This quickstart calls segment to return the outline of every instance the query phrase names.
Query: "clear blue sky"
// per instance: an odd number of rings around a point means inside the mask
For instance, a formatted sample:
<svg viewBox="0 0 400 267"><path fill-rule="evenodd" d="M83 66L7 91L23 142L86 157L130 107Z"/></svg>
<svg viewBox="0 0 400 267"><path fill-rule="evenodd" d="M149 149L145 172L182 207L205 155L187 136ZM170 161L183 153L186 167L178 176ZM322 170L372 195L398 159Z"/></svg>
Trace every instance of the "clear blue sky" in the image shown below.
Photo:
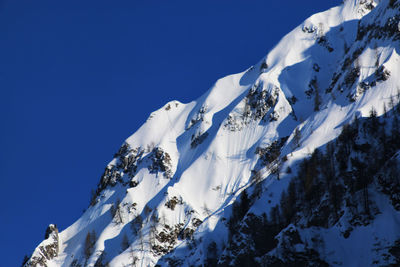
<svg viewBox="0 0 400 267"><path fill-rule="evenodd" d="M240 72L259 61L283 36L313 13L338 5L340 1L296 0L278 1L262 0L144 1L132 1L78 0L60 1L49 0L27 1L2 0L0 4L0 148L0 201L2 208L0 215L0 235L1 267L19 266L25 254L30 254L43 238L48 223L56 223L61 231L78 219L89 203L90 191L95 188L105 167L124 140L142 124L150 113L173 99L188 102L200 96L219 78L228 74Z"/></svg>

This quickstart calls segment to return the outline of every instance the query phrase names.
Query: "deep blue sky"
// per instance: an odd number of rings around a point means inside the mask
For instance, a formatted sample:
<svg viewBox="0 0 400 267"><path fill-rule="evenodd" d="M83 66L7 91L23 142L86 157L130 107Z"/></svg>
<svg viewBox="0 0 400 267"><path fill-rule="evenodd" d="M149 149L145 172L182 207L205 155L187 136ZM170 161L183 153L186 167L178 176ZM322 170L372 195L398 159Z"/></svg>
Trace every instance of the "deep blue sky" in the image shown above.
<svg viewBox="0 0 400 267"><path fill-rule="evenodd" d="M159 1L135 1L75 0L61 1L47 0L29 1L2 0L0 4L0 148L0 201L2 208L0 215L0 235L1 267L19 266L25 253L29 255L42 239L48 223L56 223L61 231L72 224L89 204L90 191L95 188L105 167L124 140L142 124L150 113L173 99L188 102L200 96L219 78L228 74L240 72L259 61L284 35L312 14L338 4L339 0L326 1L314 0L294 1L247 0Z"/></svg>

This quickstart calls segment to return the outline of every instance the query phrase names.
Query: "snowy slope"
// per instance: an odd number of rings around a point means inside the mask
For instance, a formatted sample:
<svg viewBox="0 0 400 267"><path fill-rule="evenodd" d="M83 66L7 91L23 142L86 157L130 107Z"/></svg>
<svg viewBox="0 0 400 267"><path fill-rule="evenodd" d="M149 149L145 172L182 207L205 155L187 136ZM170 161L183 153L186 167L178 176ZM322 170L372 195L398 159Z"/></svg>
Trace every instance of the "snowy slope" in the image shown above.
<svg viewBox="0 0 400 267"><path fill-rule="evenodd" d="M227 244L232 244L228 221L232 216L234 207L245 190L254 197L245 213L270 214L272 207L279 203L281 194L287 187L301 160L309 157L316 148L323 148L341 133L343 125L353 122L354 118L368 117L373 107L379 116L395 107L389 103L398 93L400 86L399 42L400 38L400 1L386 1L347 0L340 6L312 16L283 38L274 49L256 65L241 73L228 76L219 80L200 98L188 104L172 101L150 115L145 124L127 140L106 168L89 208L74 224L57 234L57 252L50 255L37 248L26 266L79 266L125 266L130 264L139 266L170 265L185 266L206 264L209 245L215 242L220 264L224 263L223 255L233 258L231 264L235 265L235 255ZM365 266L372 263L370 252L376 237L386 241L389 247L400 235L400 214L392 205L386 195L375 193L380 213L369 224L356 228L348 239L338 237L346 222L343 218L335 226L316 230L310 227L299 230L301 239L313 243L311 236L317 231L326 244L325 253L317 249L321 258L330 265ZM284 237L282 233L276 236L278 241ZM274 253L283 245L279 241ZM298 227L292 224L289 229ZM357 246L360 242L367 245Z"/></svg>

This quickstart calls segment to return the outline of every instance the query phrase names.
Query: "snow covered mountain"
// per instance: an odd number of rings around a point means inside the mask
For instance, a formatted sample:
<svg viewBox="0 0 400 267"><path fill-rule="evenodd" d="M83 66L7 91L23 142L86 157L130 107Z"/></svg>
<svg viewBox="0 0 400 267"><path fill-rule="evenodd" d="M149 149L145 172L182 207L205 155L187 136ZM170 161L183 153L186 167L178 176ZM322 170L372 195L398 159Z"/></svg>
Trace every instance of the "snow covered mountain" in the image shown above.
<svg viewBox="0 0 400 267"><path fill-rule="evenodd" d="M151 114L145 124L125 142L105 169L88 209L73 225L60 232L54 224L46 230L46 238L35 250L24 266L301 266L400 266L400 144L400 0L346 0L342 5L312 16L283 38L275 48L257 64L243 72L219 79L201 98L186 104L174 100Z"/></svg>

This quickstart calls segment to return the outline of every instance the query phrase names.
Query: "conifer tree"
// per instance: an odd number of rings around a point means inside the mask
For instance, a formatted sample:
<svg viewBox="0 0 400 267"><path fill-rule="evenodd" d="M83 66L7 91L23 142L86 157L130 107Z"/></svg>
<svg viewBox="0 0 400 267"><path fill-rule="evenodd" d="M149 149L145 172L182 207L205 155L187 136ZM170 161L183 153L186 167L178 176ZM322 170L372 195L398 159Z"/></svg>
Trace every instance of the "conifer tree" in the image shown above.
<svg viewBox="0 0 400 267"><path fill-rule="evenodd" d="M88 232L85 239L84 248L84 255L86 260L88 260L93 253L94 251L94 247L97 237L96 239L96 235L94 231L94 229L92 232Z"/></svg>
<svg viewBox="0 0 400 267"><path fill-rule="evenodd" d="M126 234L123 235L121 246L123 252L124 251L130 246L129 240Z"/></svg>

